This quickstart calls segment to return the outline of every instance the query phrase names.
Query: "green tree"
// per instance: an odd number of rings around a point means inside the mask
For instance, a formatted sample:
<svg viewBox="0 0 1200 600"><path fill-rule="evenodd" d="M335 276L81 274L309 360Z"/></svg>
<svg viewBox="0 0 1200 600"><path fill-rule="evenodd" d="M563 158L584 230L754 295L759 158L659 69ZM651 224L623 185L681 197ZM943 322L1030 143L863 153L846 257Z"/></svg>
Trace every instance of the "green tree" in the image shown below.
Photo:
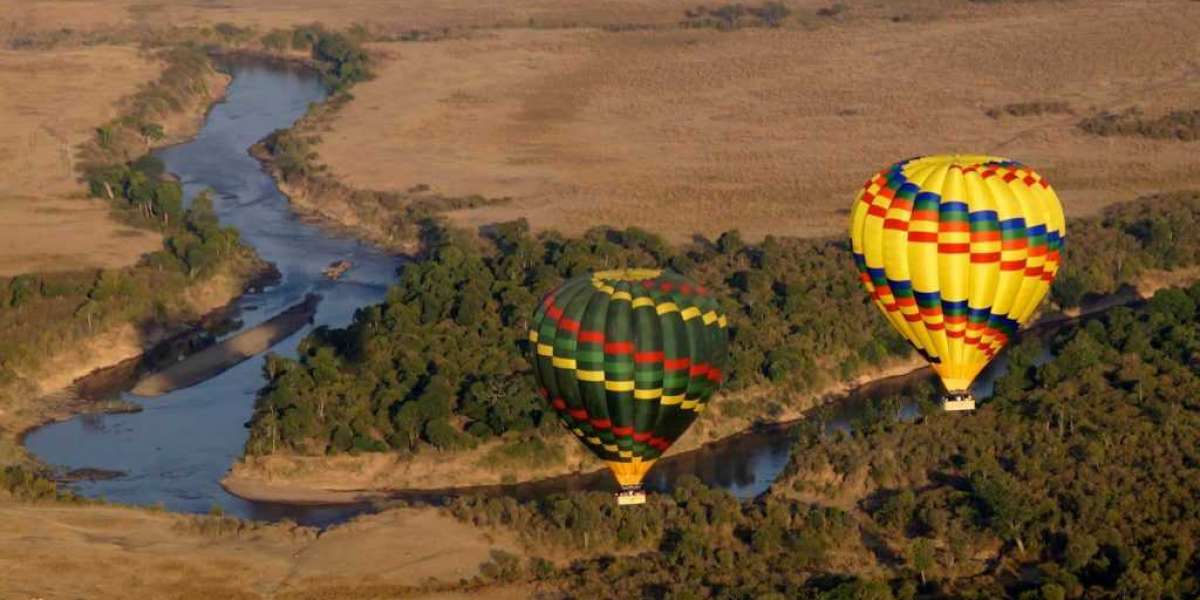
<svg viewBox="0 0 1200 600"><path fill-rule="evenodd" d="M909 551L909 563L912 569L919 574L922 584L927 583L926 574L934 565L934 554L932 542L927 538L921 537L911 544Z"/></svg>
<svg viewBox="0 0 1200 600"><path fill-rule="evenodd" d="M288 46L292 38L288 31L281 29L275 29L261 37L261 42L264 47L269 50L279 52L284 51Z"/></svg>
<svg viewBox="0 0 1200 600"><path fill-rule="evenodd" d="M143 138L146 149L149 150L151 143L161 141L165 136L165 132L163 126L157 123L144 123L139 126L139 132Z"/></svg>
<svg viewBox="0 0 1200 600"><path fill-rule="evenodd" d="M160 215L163 225L168 227L173 223L178 223L183 210L182 201L182 188L177 182L161 182L154 188L153 203L153 210L155 214Z"/></svg>

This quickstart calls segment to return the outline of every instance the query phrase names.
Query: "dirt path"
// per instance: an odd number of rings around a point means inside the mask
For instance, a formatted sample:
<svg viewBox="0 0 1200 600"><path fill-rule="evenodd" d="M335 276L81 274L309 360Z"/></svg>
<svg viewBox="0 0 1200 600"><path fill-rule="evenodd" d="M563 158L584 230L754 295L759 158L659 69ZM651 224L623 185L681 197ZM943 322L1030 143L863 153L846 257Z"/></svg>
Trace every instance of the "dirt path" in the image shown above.
<svg viewBox="0 0 1200 600"><path fill-rule="evenodd" d="M194 354L163 370L145 377L132 388L132 393L143 396L156 396L197 384L212 378L240 363L267 350L308 324L315 313L320 297L310 293L305 301L289 308L265 322Z"/></svg>

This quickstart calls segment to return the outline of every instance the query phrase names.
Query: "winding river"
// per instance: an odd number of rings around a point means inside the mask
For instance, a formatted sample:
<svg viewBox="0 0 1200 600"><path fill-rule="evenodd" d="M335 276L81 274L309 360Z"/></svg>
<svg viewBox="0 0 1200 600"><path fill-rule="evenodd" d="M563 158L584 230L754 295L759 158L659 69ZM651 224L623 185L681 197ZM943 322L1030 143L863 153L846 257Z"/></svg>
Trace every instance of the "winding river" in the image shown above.
<svg viewBox="0 0 1200 600"><path fill-rule="evenodd" d="M312 71L237 59L224 65L234 75L225 100L212 108L199 135L190 142L158 151L168 170L180 177L188 198L209 187L221 222L235 227L260 256L276 265L283 278L270 289L245 295L237 302L244 328L252 327L316 292L323 297L312 323L273 347L275 353L294 356L298 341L315 326L348 324L356 308L382 300L400 261L357 241L304 222L290 210L288 202L247 149L275 129L289 127L311 103L321 101L327 94ZM219 507L227 514L262 520L291 519L302 524L328 525L374 509L371 504L307 505L247 501L228 494L218 483L242 451L255 394L263 383L260 355L202 383L154 398L144 398L122 391L122 398L144 407L140 413L85 415L39 428L25 437L26 446L45 462L65 470L89 468L121 472L116 478L72 483L78 494L134 505L160 505L173 512L200 513ZM661 461L646 483L651 490L667 490L680 475L695 474L710 485L724 487L743 499L761 495L786 465L791 438L787 427L769 427ZM567 476L528 484L481 487L473 491L528 497L570 489L610 489L611 479L603 473ZM837 404L832 426L845 428L866 399L897 392L930 376L925 372L868 385ZM335 282L320 273L332 260L349 259L354 267ZM399 493L402 498L435 502L464 490ZM977 391L989 392L991 378L986 372Z"/></svg>
<svg viewBox="0 0 1200 600"><path fill-rule="evenodd" d="M237 303L244 328L252 327L302 300L312 291L322 296L312 323L272 348L273 352L293 356L299 341L314 326L348 324L356 308L382 300L400 261L355 240L338 236L299 219L258 161L248 154L249 147L276 129L288 127L305 112L310 103L321 101L327 94L313 71L253 61L235 60L223 65L234 76L224 101L214 105L196 139L155 152L169 171L179 176L188 199L207 187L212 189L215 208L222 223L236 227L244 240L281 272L279 283L259 293L246 294ZM145 408L140 413L85 415L37 429L25 437L26 446L46 463L70 469L97 468L125 473L111 480L75 482L75 490L84 495L137 505L162 505L170 511L205 512L218 505L228 514L257 519L289 518L310 524L344 517L345 508L310 507L248 502L227 494L217 483L240 453L248 433L243 424L250 418L255 392L263 384L260 355L200 384L151 399L124 393L123 398ZM332 260L349 259L354 266L335 282L324 278L322 271Z"/></svg>

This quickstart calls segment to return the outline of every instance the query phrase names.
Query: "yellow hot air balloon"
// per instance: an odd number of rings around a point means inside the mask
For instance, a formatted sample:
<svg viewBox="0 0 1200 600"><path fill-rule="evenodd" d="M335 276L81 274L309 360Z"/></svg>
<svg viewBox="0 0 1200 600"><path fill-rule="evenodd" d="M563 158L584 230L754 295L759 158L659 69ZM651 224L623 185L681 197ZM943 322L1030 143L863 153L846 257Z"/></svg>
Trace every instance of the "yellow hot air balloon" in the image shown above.
<svg viewBox="0 0 1200 600"><path fill-rule="evenodd" d="M984 155L935 155L900 161L868 180L852 207L850 231L853 255L865 288L892 324L932 365L948 392L943 404L945 410L969 410L975 407L969 389L972 381L1021 326L1027 323L1046 294L1061 264L1066 220L1054 190L1038 173L1016 161Z"/></svg>

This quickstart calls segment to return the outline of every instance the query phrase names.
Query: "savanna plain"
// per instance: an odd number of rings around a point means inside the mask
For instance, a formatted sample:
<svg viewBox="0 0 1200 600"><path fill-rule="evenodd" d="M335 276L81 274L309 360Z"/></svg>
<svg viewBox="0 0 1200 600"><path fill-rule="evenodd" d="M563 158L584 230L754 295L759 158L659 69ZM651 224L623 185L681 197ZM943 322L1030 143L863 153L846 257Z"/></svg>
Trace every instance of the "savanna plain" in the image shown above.
<svg viewBox="0 0 1200 600"><path fill-rule="evenodd" d="M996 598L1192 598L1200 596L1200 283L1200 41L1200 2L1184 0L918 0L725 4L669 1L259 0L0 0L0 598ZM131 410L114 392L97 399L93 372L122 364L152 370L145 357L192 345L244 291L271 284L271 267L214 214L214 193L192 198L149 152L192 139L230 82L220 63L231 57L312 68L330 92L298 121L249 148L304 220L405 258L388 296L339 328L308 331L295 358L264 357L247 441L222 484L240 498L287 503L376 502L371 512L323 528L125 505L79 495L63 472L25 449L21 440L33 428L82 413ZM641 507L617 508L605 490L558 492L537 498L449 493L434 502L396 500L393 491L499 485L578 475L601 468L537 399L526 360L525 321L545 291L579 271L648 264L680 271L723 295L732 337L728 384L672 453L683 453L760 426L792 422L788 463L761 496L743 500L686 475ZM926 378L873 398L843 431L821 406L861 384L913 371L923 364L864 299L845 242L849 206L864 180L897 159L958 151L1012 157L1035 167L1054 185L1068 217L1067 260L1040 317L1060 324L1012 344L992 397L970 416L942 413Z"/></svg>

